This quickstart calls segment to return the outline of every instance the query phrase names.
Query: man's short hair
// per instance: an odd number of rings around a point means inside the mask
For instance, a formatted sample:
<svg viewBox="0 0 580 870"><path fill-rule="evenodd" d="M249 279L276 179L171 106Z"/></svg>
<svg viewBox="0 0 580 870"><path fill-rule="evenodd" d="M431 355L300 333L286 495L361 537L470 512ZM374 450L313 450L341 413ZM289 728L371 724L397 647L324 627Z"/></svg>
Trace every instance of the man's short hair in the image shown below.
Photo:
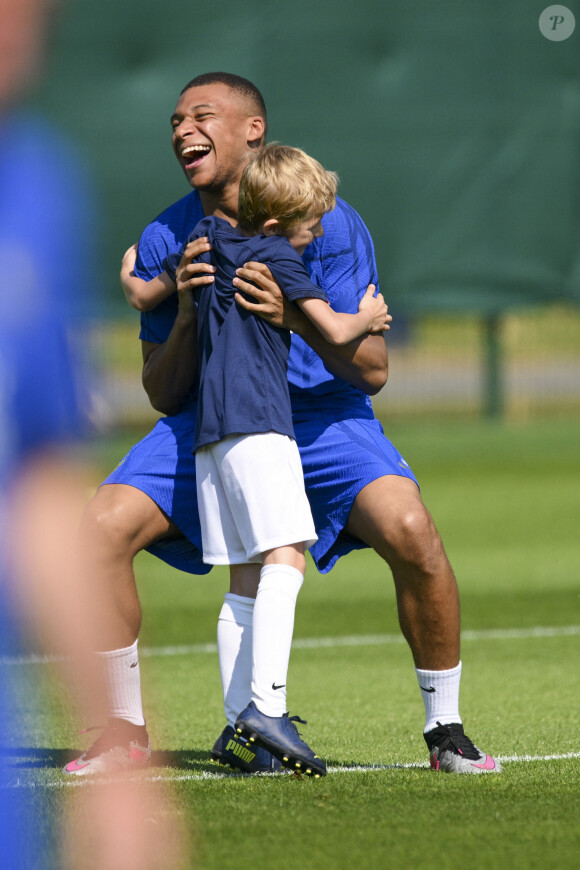
<svg viewBox="0 0 580 870"><path fill-rule="evenodd" d="M301 150L273 142L267 145L249 162L242 175L239 190L238 222L243 229L256 233L265 221L272 218L277 219L282 230L287 230L293 225L314 216L324 214L335 207L338 178L337 174L324 169L319 162Z"/></svg>
<svg viewBox="0 0 580 870"><path fill-rule="evenodd" d="M209 73L204 73L197 76L185 85L180 94L182 94L191 88L220 83L225 85L240 95L253 106L255 114L263 118L265 126L267 122L267 116L265 102L261 93L255 85L247 79L235 74L223 72L213 72Z"/></svg>

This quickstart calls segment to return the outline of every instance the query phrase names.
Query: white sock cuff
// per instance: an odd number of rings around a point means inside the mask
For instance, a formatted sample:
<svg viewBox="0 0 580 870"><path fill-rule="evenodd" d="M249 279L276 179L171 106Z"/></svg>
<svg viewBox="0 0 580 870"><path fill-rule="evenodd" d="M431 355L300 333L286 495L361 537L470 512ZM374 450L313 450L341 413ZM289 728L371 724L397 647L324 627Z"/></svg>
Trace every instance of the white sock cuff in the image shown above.
<svg viewBox="0 0 580 870"><path fill-rule="evenodd" d="M125 656L138 655L138 638L131 646L115 650L97 652L97 655L104 657L110 660L125 657Z"/></svg>
<svg viewBox="0 0 580 870"><path fill-rule="evenodd" d="M280 564L265 565L261 570L260 575L259 592L274 590L284 593L296 600L304 580L304 576L299 570L288 565Z"/></svg>
<svg viewBox="0 0 580 870"><path fill-rule="evenodd" d="M145 720L143 716L140 683L140 672L138 652L138 640L130 646L122 649L98 653L103 666L109 706L108 715L112 718L124 719L136 725L145 725Z"/></svg>
<svg viewBox="0 0 580 870"><path fill-rule="evenodd" d="M461 674L462 666L461 660L455 668L444 670L424 670L415 668L420 685L422 680L425 680L433 682L434 680L441 681L457 678Z"/></svg>
<svg viewBox="0 0 580 870"><path fill-rule="evenodd" d="M462 661L454 668L440 671L416 669L420 689L425 708L425 722L424 733L431 731L439 722L443 724L456 723L461 724L462 721L459 714L459 693Z"/></svg>
<svg viewBox="0 0 580 870"><path fill-rule="evenodd" d="M245 597L227 592L224 597L224 601L219 615L219 619L224 621L231 622L244 626L251 626L255 599Z"/></svg>

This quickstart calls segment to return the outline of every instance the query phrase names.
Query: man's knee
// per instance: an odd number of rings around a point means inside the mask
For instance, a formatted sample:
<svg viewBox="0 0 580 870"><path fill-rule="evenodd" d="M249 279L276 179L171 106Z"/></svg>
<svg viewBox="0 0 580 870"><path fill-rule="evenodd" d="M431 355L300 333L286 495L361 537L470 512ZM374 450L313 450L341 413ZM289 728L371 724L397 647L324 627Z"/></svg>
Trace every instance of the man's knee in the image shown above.
<svg viewBox="0 0 580 870"><path fill-rule="evenodd" d="M81 524L81 535L85 543L95 545L110 553L119 552L131 556L165 533L169 526L169 522L161 510L147 495L132 487L114 484L100 487L85 509Z"/></svg>
<svg viewBox="0 0 580 870"><path fill-rule="evenodd" d="M385 476L366 486L356 498L347 526L349 532L364 541L386 560L393 571L411 568L414 575L419 571L426 576L434 576L449 565L439 534L415 484L407 478L395 476Z"/></svg>
<svg viewBox="0 0 580 870"><path fill-rule="evenodd" d="M433 575L438 573L441 567L442 560L447 561L441 539L433 521L429 513L422 503L418 502L401 513L397 538L396 556L400 560L412 565L426 575Z"/></svg>

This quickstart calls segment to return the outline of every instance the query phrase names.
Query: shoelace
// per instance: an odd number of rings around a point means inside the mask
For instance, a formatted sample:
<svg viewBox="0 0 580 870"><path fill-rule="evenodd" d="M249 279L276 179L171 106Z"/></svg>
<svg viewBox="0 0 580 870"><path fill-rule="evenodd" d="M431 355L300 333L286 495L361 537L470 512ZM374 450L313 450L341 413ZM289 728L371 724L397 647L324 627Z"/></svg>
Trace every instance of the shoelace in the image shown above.
<svg viewBox="0 0 580 870"><path fill-rule="evenodd" d="M436 741L439 746L439 751L441 752L452 747L454 751L468 759L474 760L479 758L480 754L470 739L464 734L462 726L443 725L439 722L436 723L443 733L442 739Z"/></svg>
<svg viewBox="0 0 580 870"><path fill-rule="evenodd" d="M302 724L307 724L307 721L302 719L297 715L291 716L290 717L288 713L284 713L286 714L283 714L283 718L287 718L289 721L294 722L298 722Z"/></svg>
<svg viewBox="0 0 580 870"><path fill-rule="evenodd" d="M127 737L123 738L121 728L109 725L108 726L100 725L96 725L82 730L77 733L82 734L97 730L102 730L101 734L84 754L85 758L88 760L94 757L118 746L124 746L129 744Z"/></svg>
<svg viewBox="0 0 580 870"><path fill-rule="evenodd" d="M96 725L79 731L78 734L85 734L95 730L99 730L103 732L94 742L88 750L83 754L87 760L104 751L107 747L106 747L107 727L103 725Z"/></svg>
<svg viewBox="0 0 580 870"><path fill-rule="evenodd" d="M301 724L306 725L307 721L302 719L297 715L291 716L290 717L288 713L284 713L283 717L293 724L293 728L300 737L300 733L297 728L295 723L298 722Z"/></svg>

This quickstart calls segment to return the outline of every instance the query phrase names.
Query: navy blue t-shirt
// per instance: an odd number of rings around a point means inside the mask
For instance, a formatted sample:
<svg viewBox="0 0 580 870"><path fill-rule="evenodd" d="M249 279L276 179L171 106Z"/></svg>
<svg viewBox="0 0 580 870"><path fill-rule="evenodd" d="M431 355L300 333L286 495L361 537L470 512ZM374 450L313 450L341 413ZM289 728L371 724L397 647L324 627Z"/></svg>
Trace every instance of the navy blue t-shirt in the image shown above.
<svg viewBox="0 0 580 870"><path fill-rule="evenodd" d="M213 284L195 291L198 314L199 405L194 449L221 440L229 435L260 433L272 431L294 437L287 374L290 334L287 330L274 327L235 303L236 289L232 282L237 268L252 259L267 264L286 297L291 301L301 298L317 298L328 301L325 293L312 282L301 258L285 237L260 235L247 237L223 219L211 216L203 219L196 226L188 241L207 235L213 249L198 259L213 264L216 268ZM164 266L173 279L181 255L174 254L167 257Z"/></svg>
<svg viewBox="0 0 580 870"><path fill-rule="evenodd" d="M340 312L355 313L369 283L379 286L372 239L361 217L338 196L335 208L321 219L325 235L315 239L307 248L302 258L312 281L325 292L333 309ZM353 416L373 418L371 399L365 393L332 373L318 356L298 334L292 334L288 366L288 377L293 413L311 418L346 409ZM192 228L204 217L199 192L194 190L167 208L145 228L140 239L135 272L147 281L164 270L164 258L181 250ZM160 344L166 341L174 324L178 308L178 294L174 293L152 310L141 314L141 340Z"/></svg>

